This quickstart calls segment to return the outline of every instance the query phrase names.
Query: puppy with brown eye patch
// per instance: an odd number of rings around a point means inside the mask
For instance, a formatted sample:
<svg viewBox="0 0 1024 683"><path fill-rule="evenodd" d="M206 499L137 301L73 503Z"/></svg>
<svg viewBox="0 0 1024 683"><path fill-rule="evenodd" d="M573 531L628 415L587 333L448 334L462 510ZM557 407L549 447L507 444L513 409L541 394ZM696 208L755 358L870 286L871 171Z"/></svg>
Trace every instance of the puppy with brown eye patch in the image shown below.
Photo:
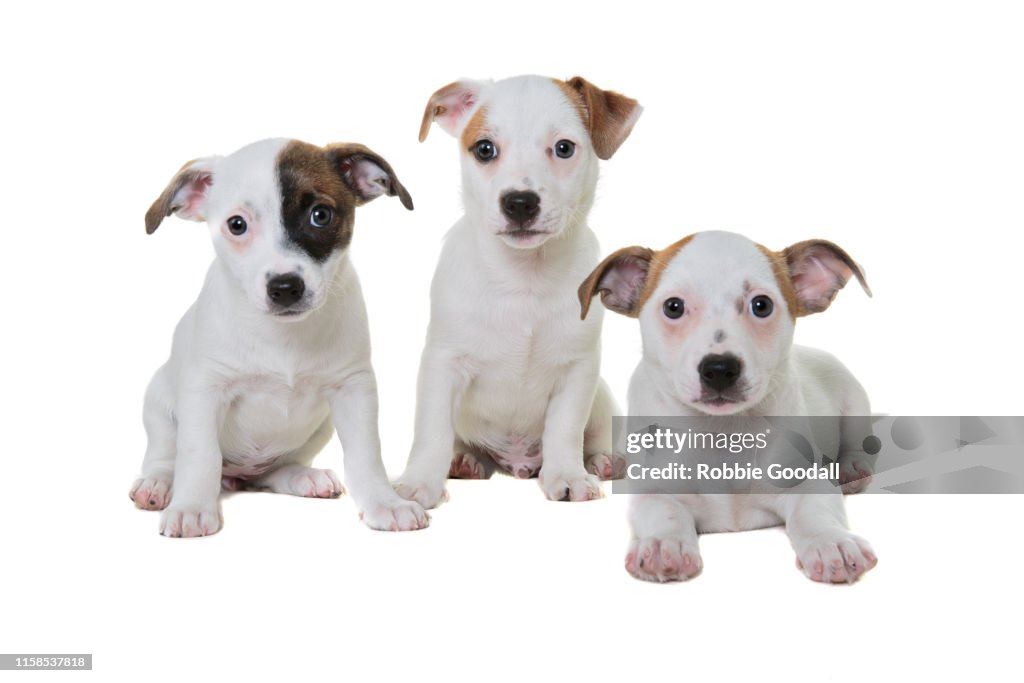
<svg viewBox="0 0 1024 683"><path fill-rule="evenodd" d="M817 453L839 455L839 483L847 494L863 490L870 482L875 458L864 451L865 440L870 434L870 406L865 390L840 362L823 351L792 345L796 318L826 310L840 289L854 277L870 296L862 270L842 248L825 240L808 240L775 252L731 232L705 232L691 235L660 251L638 246L621 249L610 255L584 280L578 291L582 318L586 318L596 295L609 310L639 319L644 352L630 382L628 415L704 417L711 431L726 416L822 416L811 438ZM638 578L654 581L686 580L702 569L697 533L747 529L784 524L804 573L815 581L844 582L856 579L877 563L869 543L849 532L841 496L836 495L667 493L633 496L630 514L633 535L626 559L627 570Z"/></svg>
<svg viewBox="0 0 1024 683"><path fill-rule="evenodd" d="M157 371L146 393L143 415L148 442L140 476L129 495L140 509L161 510L160 533L173 537L205 536L221 528L220 488L265 490L307 497L334 498L345 490L333 471L309 466L336 429L343 445L346 480L363 521L373 529L406 530L424 528L429 518L420 504L399 498L390 485L382 463L377 423L378 403L366 313L359 282L348 256L356 208L382 195L397 197L406 209L413 209L412 199L386 160L361 144L341 143L320 147L296 140L276 139L254 143L230 155L192 160L180 169L146 213L146 232L153 233L168 215L207 223L217 252L198 298L176 327L170 359Z"/></svg>

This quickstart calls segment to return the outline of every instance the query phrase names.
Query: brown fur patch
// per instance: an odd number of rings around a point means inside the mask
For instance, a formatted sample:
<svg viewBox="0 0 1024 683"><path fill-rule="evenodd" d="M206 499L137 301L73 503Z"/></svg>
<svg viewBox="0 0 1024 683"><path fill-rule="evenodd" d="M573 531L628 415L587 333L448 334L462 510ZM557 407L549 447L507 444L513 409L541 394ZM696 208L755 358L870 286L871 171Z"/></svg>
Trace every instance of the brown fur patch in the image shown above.
<svg viewBox="0 0 1024 683"><path fill-rule="evenodd" d="M358 150L362 145L335 145L333 154L323 148L293 139L282 149L277 160L278 180L282 199L281 216L289 241L309 254L314 260L322 261L337 249L344 249L351 241L355 208L360 202L356 194L343 180L343 170L340 164L353 149ZM333 210L333 219L327 228L314 228L309 221L309 212L317 204L324 204Z"/></svg>
<svg viewBox="0 0 1024 683"><path fill-rule="evenodd" d="M637 304L637 310L639 311L657 288L661 276L665 269L680 251L693 239L695 235L690 235L655 253L651 261L651 265L645 285Z"/></svg>
<svg viewBox="0 0 1024 683"><path fill-rule="evenodd" d="M612 91L602 90L581 77L576 76L563 83L553 78L581 114L581 118L588 130L594 150L599 158L605 160L610 159L629 135L641 108L636 100Z"/></svg>
<svg viewBox="0 0 1024 683"><path fill-rule="evenodd" d="M585 102L580 92L561 79L550 79L555 83L573 106L584 127L589 128L589 119Z"/></svg>
<svg viewBox="0 0 1024 683"><path fill-rule="evenodd" d="M477 109L469 120L464 128L460 139L463 150L468 150L477 142L481 139L486 122L486 107L481 106Z"/></svg>
<svg viewBox="0 0 1024 683"><path fill-rule="evenodd" d="M790 271L785 257L782 253L773 251L760 244L756 244L757 248L763 253L770 263L776 282L786 302L789 314L792 319L806 314L801 307L797 298L795 289L790 278Z"/></svg>

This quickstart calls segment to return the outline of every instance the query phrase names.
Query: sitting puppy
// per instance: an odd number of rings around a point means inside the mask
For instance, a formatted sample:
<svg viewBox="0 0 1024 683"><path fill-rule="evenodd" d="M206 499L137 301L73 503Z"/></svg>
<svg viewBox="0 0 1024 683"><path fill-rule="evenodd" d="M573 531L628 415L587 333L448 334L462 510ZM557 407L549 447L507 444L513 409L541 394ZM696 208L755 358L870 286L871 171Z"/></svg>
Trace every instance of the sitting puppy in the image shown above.
<svg viewBox="0 0 1024 683"><path fill-rule="evenodd" d="M629 386L629 414L643 416L836 416L834 430L815 435L819 452L839 454L840 480L852 491L867 484L874 463L863 450L863 438L870 434L868 399L862 387L838 360L820 351L792 345L795 318L825 310L852 275L870 295L859 266L838 246L822 240L804 241L775 253L737 234L707 231L686 238L659 252L638 246L621 249L605 259L581 285L579 295L584 319L593 296L599 292L605 308L640 319L644 352ZM747 529L784 524L804 573L815 581L850 582L877 564L869 543L849 532L841 495L762 494L647 494L634 497L629 515L633 536L626 560L627 570L637 578L655 581L683 580L698 574L702 565L697 543L697 533Z"/></svg>
<svg viewBox="0 0 1024 683"><path fill-rule="evenodd" d="M307 497L334 498L345 492L335 473L308 466L337 428L344 450L345 474L363 521L374 529L406 530L423 528L429 521L421 505L401 499L391 487L382 464L377 424L378 403L366 314L358 279L348 257L355 208L383 194L397 196L409 211L413 202L386 161L360 144L333 144L323 148L292 140L276 139L253 143L229 156L191 160L180 170L146 214L146 233L153 233L167 215L207 222L217 252L198 298L176 326L170 360L157 371L148 388L143 411L148 444L139 478L129 494L139 508L161 510L160 533L174 537L205 536L220 530L219 492L221 487L261 489Z"/></svg>
<svg viewBox="0 0 1024 683"><path fill-rule="evenodd" d="M612 398L599 377L601 320L594 318L581 324L576 315L575 288L599 259L597 240L585 221L594 199L599 159L610 159L629 134L642 109L634 99L600 89L578 76L567 81L524 75L497 82L458 81L440 89L428 100L419 135L424 140L434 120L460 141L465 214L449 232L432 282L430 324L420 366L414 441L406 470L396 485L400 495L432 508L443 498L445 477L486 478L498 467L519 478L538 477L548 499L582 501L601 496L598 477L613 477L617 466L611 452Z"/></svg>

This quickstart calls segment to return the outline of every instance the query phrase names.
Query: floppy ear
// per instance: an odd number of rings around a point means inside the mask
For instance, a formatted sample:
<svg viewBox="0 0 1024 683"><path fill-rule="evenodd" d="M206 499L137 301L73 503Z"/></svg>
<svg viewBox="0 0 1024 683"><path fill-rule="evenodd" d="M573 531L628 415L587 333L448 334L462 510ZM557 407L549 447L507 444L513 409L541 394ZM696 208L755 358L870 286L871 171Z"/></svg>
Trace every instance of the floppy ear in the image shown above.
<svg viewBox="0 0 1024 683"><path fill-rule="evenodd" d="M586 123L595 151L600 159L609 160L629 135L643 109L636 100L614 92L602 90L581 77L577 76L567 81L568 87L580 97L586 116Z"/></svg>
<svg viewBox="0 0 1024 683"><path fill-rule="evenodd" d="M796 317L823 311L828 308L838 291L843 288L852 275L854 275L868 296L872 295L860 267L843 249L831 242L823 240L808 240L787 247L781 253L787 265L790 279L794 287L798 310L793 313Z"/></svg>
<svg viewBox="0 0 1024 683"><path fill-rule="evenodd" d="M184 219L199 221L204 221L205 207L209 189L213 183L213 168L218 157L208 157L187 162L175 175L161 194L151 206L145 216L145 225L147 234L152 234L159 226L165 217L175 214Z"/></svg>
<svg viewBox="0 0 1024 683"><path fill-rule="evenodd" d="M356 143L335 143L327 146L326 151L340 177L357 197L357 205L362 205L383 194L390 196L398 196L403 206L409 210L413 210L413 203L411 197L399 180L388 162L367 147Z"/></svg>
<svg viewBox="0 0 1024 683"><path fill-rule="evenodd" d="M600 292L602 305L611 310L632 317L637 317L639 313L640 299L655 252L647 247L633 246L618 250L602 261L580 286L578 292L581 308L581 319L585 319L594 295Z"/></svg>
<svg viewBox="0 0 1024 683"><path fill-rule="evenodd" d="M489 81L460 80L449 84L439 89L431 96L425 108L419 133L419 141L422 142L427 138L432 122L437 121L443 129L451 135L457 136L467 119L467 115L475 107L480 91Z"/></svg>

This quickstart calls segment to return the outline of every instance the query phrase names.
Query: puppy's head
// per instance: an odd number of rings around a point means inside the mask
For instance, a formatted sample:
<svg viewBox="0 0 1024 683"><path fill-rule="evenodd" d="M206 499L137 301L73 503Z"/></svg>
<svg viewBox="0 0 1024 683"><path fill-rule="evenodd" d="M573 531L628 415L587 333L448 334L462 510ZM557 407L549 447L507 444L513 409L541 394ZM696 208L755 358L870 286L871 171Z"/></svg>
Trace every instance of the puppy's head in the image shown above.
<svg viewBox="0 0 1024 683"><path fill-rule="evenodd" d="M181 168L146 214L146 233L153 233L166 216L173 214L186 219L207 222L218 256L258 310L284 320L299 320L324 304L333 276L352 237L355 208L383 194L399 197L406 209L413 209L411 198L386 161L363 145L343 143L320 148L300 141L276 139L254 143L226 157L212 157L190 161Z"/></svg>
<svg viewBox="0 0 1024 683"><path fill-rule="evenodd" d="M600 89L578 76L567 81L534 76L521 76L496 82L458 81L437 90L427 103L420 129L420 141L426 138L433 121L459 140L462 153L464 207L482 229L517 249L535 248L583 220L593 201L598 169L597 159L609 159L630 133L642 110L635 99Z"/></svg>
<svg viewBox="0 0 1024 683"><path fill-rule="evenodd" d="M808 240L775 252L733 233L706 232L692 235L659 252L638 246L621 249L605 259L581 285L579 293L584 318L594 295L600 293L603 305L611 310L640 319L645 355L668 379L679 401L703 412L717 415L738 413L759 403L781 378L777 372L789 353L796 318L825 310L851 276L870 294L861 269L838 245L822 240Z"/></svg>

